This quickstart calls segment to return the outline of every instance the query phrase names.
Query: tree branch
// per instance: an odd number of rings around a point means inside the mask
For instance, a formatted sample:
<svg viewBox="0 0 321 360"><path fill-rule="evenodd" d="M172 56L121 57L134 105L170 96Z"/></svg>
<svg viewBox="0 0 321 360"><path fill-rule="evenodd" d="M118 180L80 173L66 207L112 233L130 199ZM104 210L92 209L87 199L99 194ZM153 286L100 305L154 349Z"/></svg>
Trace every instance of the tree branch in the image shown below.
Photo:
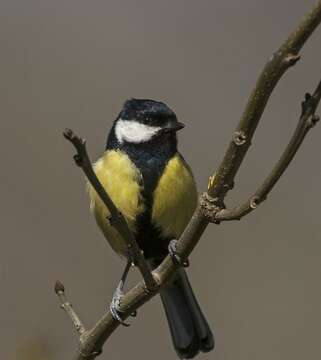
<svg viewBox="0 0 321 360"><path fill-rule="evenodd" d="M242 117L223 159L216 173L210 179L206 196L200 197L200 203L187 227L177 243L177 252L180 257L187 258L198 242L210 220L216 222L215 215L220 213L225 208L224 201L226 194L233 186L234 179L250 145L251 141L267 102L275 86L286 70L297 62L299 58L298 52L320 22L321 18L321 0L319 0L312 11L308 14L280 48L269 61L264 68L250 97ZM158 293L161 287L167 284L177 270L177 266L168 255L159 266L152 273L152 278L157 280L158 287L154 287L151 291L147 291L144 281L140 282L126 293L122 299L120 306L120 310L124 319ZM112 316L110 312L106 312L93 328L84 332L80 337L80 349L75 356L74 360L93 360L101 351L103 345L119 324ZM104 189L100 189L97 177L95 181L90 181L109 209L108 203L104 198ZM95 179L95 174L89 173L89 178ZM82 166L85 173L88 166L84 168L82 162L78 165ZM73 143L71 134L67 137ZM83 151L83 147L79 148L74 144L77 149Z"/></svg>
<svg viewBox="0 0 321 360"><path fill-rule="evenodd" d="M55 291L59 299L61 304L61 308L64 309L70 318L77 332L81 335L86 331L84 326L81 321L79 317L73 308L71 303L67 300L67 298L65 294L65 288L63 284L59 281L56 281L55 286Z"/></svg>
<svg viewBox="0 0 321 360"><path fill-rule="evenodd" d="M221 210L215 214L216 221L240 220L244 216L256 209L261 202L265 201L268 195L289 165L303 141L309 130L319 121L319 117L314 114L321 97L321 81L320 81L317 88L312 96L306 93L306 98L302 105L302 113L294 133L281 157L269 175L262 184L250 198L243 204L232 209L225 209Z"/></svg>
<svg viewBox="0 0 321 360"><path fill-rule="evenodd" d="M135 265L139 268L148 290L153 290L157 285L154 278L153 278L146 261L133 235L130 230L124 217L117 208L108 194L99 181L94 171L86 149L86 141L75 135L71 129L67 129L63 132L64 137L72 143L77 151L77 153L74 157L75 162L84 172L87 178L109 211L111 215L106 221L109 221L111 225L115 227L115 228L127 243L129 254L133 259Z"/></svg>
<svg viewBox="0 0 321 360"><path fill-rule="evenodd" d="M301 58L298 54L303 45L319 24L321 19L321 1L318 1L312 10L302 21L297 28L293 31L285 42L274 54L267 63L258 79L255 87L251 94L241 119L238 125L225 155L215 175L211 180L209 185L208 194L213 198L218 198L217 205L224 207L222 203L227 193L233 186L235 176L251 144L252 138L271 94L280 79L287 69L294 65Z"/></svg>

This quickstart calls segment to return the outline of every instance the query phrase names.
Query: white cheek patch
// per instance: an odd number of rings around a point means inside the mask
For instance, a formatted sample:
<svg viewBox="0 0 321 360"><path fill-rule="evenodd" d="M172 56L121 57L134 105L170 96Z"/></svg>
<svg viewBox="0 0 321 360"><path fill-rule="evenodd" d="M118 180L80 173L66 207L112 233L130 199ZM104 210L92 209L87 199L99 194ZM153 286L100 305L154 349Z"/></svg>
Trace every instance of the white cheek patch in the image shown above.
<svg viewBox="0 0 321 360"><path fill-rule="evenodd" d="M125 141L132 143L140 143L149 141L162 127L149 126L138 122L134 120L124 120L120 118L117 122L115 129L115 133L118 141L122 143Z"/></svg>

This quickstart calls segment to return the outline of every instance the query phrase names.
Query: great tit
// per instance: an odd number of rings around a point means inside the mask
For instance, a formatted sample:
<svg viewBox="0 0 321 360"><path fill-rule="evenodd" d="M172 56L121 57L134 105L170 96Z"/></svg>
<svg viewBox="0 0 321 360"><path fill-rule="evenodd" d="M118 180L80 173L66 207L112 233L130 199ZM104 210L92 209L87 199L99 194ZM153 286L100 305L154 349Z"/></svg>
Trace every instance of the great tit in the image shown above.
<svg viewBox="0 0 321 360"><path fill-rule="evenodd" d="M125 102L109 133L104 154L94 165L95 173L117 207L124 216L137 242L145 257L153 267L157 266L168 253L168 246L171 240L179 238L189 221L197 205L197 191L195 182L190 168L177 149L177 139L176 132L185 126L178 121L174 112L164 103L146 99L130 99ZM174 347L180 358L192 358L200 352L207 352L213 349L214 345L213 335L196 299L189 282L185 270L181 267L173 281L160 292L161 299L164 306ZM127 246L116 230L107 221L108 211L93 188L89 187L91 209L101 230L113 249L124 258L128 257Z"/></svg>

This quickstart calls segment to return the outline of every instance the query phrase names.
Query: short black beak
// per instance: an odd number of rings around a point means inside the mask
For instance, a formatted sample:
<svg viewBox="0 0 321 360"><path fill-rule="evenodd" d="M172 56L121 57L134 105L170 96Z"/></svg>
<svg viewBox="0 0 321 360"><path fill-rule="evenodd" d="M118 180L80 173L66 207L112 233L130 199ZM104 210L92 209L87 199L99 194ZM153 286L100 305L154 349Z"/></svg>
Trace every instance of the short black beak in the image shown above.
<svg viewBox="0 0 321 360"><path fill-rule="evenodd" d="M173 123L169 123L164 129L165 132L176 132L184 128L186 126L183 123L179 122L171 122Z"/></svg>

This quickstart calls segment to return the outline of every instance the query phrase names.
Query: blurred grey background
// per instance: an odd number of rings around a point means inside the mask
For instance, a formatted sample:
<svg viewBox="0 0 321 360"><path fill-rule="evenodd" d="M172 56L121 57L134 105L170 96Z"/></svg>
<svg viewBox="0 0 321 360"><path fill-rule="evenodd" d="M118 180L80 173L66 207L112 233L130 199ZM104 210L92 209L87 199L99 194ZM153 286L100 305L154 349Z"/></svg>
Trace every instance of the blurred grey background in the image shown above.
<svg viewBox="0 0 321 360"><path fill-rule="evenodd" d="M180 149L194 170L200 191L205 189L208 177L219 163L262 66L303 16L314 5L314 0L168 1L2 0L0 4L0 40L1 156L0 189L1 203L0 282L1 286L0 327L1 359L70 359L77 346L77 337L67 317L59 307L53 288L56 278L64 282L70 299L87 326L91 326L107 308L123 265L105 242L89 212L82 172L72 164L74 151L62 136L63 129L68 126L87 139L90 153L94 160L102 153L107 132L125 100L130 97L146 97L166 102L188 126L180 135ZM216 335L216 351L198 358L218 360L313 359L320 357L321 287L320 184L321 180L320 147L320 124L309 135L294 161L266 203L241 222L210 226L191 258L190 278ZM229 197L229 204L235 204L248 196L264 178L284 147L297 122L302 98L306 91L313 91L320 78L321 29L318 29L304 48L302 60L288 72L273 94L247 158L238 176L235 190ZM141 309L129 329L121 327L110 339L100 359L176 359L159 299L155 298ZM139 277L133 274L132 283Z"/></svg>

